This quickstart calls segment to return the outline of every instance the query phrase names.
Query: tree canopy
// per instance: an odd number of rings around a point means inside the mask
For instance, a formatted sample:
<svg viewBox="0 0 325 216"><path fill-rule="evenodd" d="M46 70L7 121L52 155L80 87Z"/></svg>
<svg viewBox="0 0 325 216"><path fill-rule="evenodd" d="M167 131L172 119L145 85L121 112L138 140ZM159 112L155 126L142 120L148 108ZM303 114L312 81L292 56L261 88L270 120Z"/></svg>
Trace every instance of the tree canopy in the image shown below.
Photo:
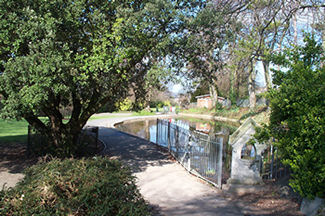
<svg viewBox="0 0 325 216"><path fill-rule="evenodd" d="M121 1L79 0L64 1L60 0L49 1L35 0L31 1L13 0L0 0L0 92L3 96L1 114L2 118L25 118L31 125L44 134L48 135L50 143L64 155L72 155L76 148L75 144L79 133L90 116L107 102L113 104L124 99L128 93L130 85L142 80L149 68L165 54L172 40L171 34L181 28L184 9L192 10L201 1L175 1L153 0L141 1L125 0ZM64 117L60 111L67 106L72 107L72 112L67 123L62 122ZM47 116L48 122L41 121L39 115Z"/></svg>

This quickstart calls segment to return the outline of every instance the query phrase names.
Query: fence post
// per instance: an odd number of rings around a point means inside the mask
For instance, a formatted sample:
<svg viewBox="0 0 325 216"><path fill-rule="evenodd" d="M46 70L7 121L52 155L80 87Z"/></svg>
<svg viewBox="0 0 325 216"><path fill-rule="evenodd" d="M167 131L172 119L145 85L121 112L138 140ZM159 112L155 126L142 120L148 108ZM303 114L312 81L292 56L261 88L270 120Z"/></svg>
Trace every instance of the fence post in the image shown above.
<svg viewBox="0 0 325 216"><path fill-rule="evenodd" d="M96 127L96 131L95 129L96 133L96 152L98 149L98 139L99 131L99 127Z"/></svg>
<svg viewBox="0 0 325 216"><path fill-rule="evenodd" d="M167 136L168 148L169 152L171 152L170 141L170 123L168 120L168 125L167 132L168 130Z"/></svg>
<svg viewBox="0 0 325 216"><path fill-rule="evenodd" d="M156 144L159 145L158 138L159 124L159 120L157 117L156 126Z"/></svg>
<svg viewBox="0 0 325 216"><path fill-rule="evenodd" d="M223 145L223 138L222 140L219 144L219 153L218 151L219 155L218 153L219 162L218 165L219 163L218 170L218 179L217 179L219 187L221 188L222 184L222 161Z"/></svg>
<svg viewBox="0 0 325 216"><path fill-rule="evenodd" d="M179 153L179 126L176 125L176 136L175 140L176 152L176 157L178 157Z"/></svg>
<svg viewBox="0 0 325 216"><path fill-rule="evenodd" d="M276 147L275 149L276 157L276 162L275 173L275 177L277 180L278 176L278 152Z"/></svg>
<svg viewBox="0 0 325 216"><path fill-rule="evenodd" d="M192 137L191 132L189 132L190 134L189 133L188 147L187 151L188 159L188 171L191 171L191 157L192 143L191 139Z"/></svg>
<svg viewBox="0 0 325 216"><path fill-rule="evenodd" d="M27 140L28 138L27 143L27 156L31 155L30 154L30 150L31 138L31 127L32 126L28 125L28 135Z"/></svg>
<svg viewBox="0 0 325 216"><path fill-rule="evenodd" d="M270 174L270 178L273 179L273 170L274 160L273 145L271 145L271 157L272 157L271 161Z"/></svg>

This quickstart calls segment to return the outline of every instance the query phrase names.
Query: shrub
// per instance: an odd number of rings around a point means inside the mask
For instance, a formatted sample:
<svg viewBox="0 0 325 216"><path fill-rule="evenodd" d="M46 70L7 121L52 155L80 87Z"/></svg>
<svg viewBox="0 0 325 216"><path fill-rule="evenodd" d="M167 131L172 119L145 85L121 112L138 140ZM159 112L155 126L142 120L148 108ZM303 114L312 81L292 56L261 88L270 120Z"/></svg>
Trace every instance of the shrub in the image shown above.
<svg viewBox="0 0 325 216"><path fill-rule="evenodd" d="M133 113L134 116L142 116L153 115L152 111L142 110L141 111Z"/></svg>
<svg viewBox="0 0 325 216"><path fill-rule="evenodd" d="M320 44L317 44L313 38L309 36L305 38L305 45L288 51L282 56L275 56L273 61L287 68L287 72L279 71L274 71L274 83L279 86L268 93L271 109L270 124L263 129L257 136L260 141L266 140L272 137L276 140L274 144L278 147L285 163L289 164L293 173L290 185L303 196L311 198L317 196L325 199L325 98L325 66L321 64L324 60L323 51Z"/></svg>
<svg viewBox="0 0 325 216"><path fill-rule="evenodd" d="M171 106L171 102L168 100L167 100L163 102L163 106L167 106L170 107Z"/></svg>
<svg viewBox="0 0 325 216"><path fill-rule="evenodd" d="M0 192L0 215L149 215L148 207L138 191L129 170L122 166L120 162L101 157L90 159L66 159L64 160L54 159L48 162L42 162L25 170L26 177L14 188Z"/></svg>
<svg viewBox="0 0 325 216"><path fill-rule="evenodd" d="M124 99L123 101L116 103L116 105L115 106L119 109L117 110L124 111L128 111L132 109L132 101L128 98Z"/></svg>

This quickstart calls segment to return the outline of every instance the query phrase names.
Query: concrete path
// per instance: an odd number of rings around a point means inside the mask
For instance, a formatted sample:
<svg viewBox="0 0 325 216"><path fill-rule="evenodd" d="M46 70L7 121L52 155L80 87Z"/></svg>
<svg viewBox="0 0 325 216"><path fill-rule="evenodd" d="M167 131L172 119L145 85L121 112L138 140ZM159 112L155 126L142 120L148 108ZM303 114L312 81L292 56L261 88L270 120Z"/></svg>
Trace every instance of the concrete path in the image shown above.
<svg viewBox="0 0 325 216"><path fill-rule="evenodd" d="M159 215L169 215L173 216L180 215L184 216L189 215L208 216L242 215L239 206L232 203L221 196L221 191L209 185L188 173L182 166L169 159L169 154L159 150L157 146L145 140L119 131L111 127L115 122L133 119L137 117L123 117L116 119L103 119L90 121L87 125L96 126L100 126L99 137L106 145L105 153L115 158L119 159L126 164L130 166L133 173L137 178L137 184L141 193L148 202L153 206L157 207L160 211Z"/></svg>

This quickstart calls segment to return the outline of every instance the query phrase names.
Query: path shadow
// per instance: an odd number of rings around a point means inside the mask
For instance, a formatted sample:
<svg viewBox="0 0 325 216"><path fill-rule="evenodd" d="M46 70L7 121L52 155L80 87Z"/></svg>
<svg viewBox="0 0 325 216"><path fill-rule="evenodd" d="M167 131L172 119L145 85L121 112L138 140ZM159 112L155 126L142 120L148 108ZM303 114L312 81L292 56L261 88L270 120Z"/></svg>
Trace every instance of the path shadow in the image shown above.
<svg viewBox="0 0 325 216"><path fill-rule="evenodd" d="M27 157L26 150L26 144L22 143L6 143L8 144L1 143L0 146L0 171L5 171L11 173L22 173L25 168L29 167L37 162L37 159L29 157Z"/></svg>
<svg viewBox="0 0 325 216"><path fill-rule="evenodd" d="M27 134L25 135L12 135L4 136L0 137L0 147L4 146L2 145L8 145L9 143L9 145L13 143L26 143L27 141Z"/></svg>
<svg viewBox="0 0 325 216"><path fill-rule="evenodd" d="M173 163L169 153L165 151L160 147L144 139L122 132L112 128L100 127L99 137L104 144L105 142L106 148L103 153L104 154L120 160L122 161L130 167L132 172L135 173L144 171L148 166L162 166L165 164Z"/></svg>

